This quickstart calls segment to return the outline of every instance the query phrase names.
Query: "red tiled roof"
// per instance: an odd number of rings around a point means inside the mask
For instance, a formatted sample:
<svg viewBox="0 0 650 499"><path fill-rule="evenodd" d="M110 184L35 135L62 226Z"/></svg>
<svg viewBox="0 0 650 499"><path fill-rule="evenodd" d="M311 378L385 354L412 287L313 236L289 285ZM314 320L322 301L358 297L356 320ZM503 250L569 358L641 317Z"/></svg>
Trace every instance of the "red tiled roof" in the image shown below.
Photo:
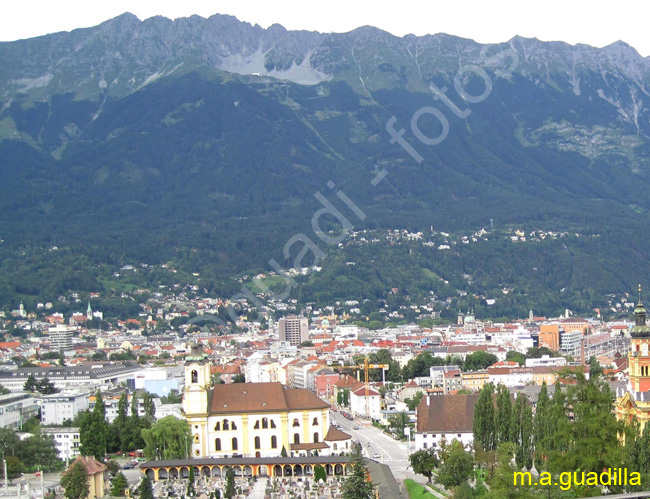
<svg viewBox="0 0 650 499"><path fill-rule="evenodd" d="M83 456L79 455L75 460L72 465L78 462L82 464L86 469L89 476L94 475L98 473L103 473L108 468L104 464L98 461L92 456ZM64 472L65 475L70 468Z"/></svg>
<svg viewBox="0 0 650 499"><path fill-rule="evenodd" d="M417 408L417 427L417 432L452 433L473 432L473 424L474 410L479 394L464 394L462 395L441 395L423 398Z"/></svg>
<svg viewBox="0 0 650 499"><path fill-rule="evenodd" d="M215 414L246 412L284 412L292 410L308 410L329 408L329 405L307 389L285 389L279 382L268 382L266 383L240 383L216 385L212 390L210 413Z"/></svg>
<svg viewBox="0 0 650 499"><path fill-rule="evenodd" d="M323 441L337 441L348 440L352 438L352 436L340 430L333 426L330 426L328 431Z"/></svg>

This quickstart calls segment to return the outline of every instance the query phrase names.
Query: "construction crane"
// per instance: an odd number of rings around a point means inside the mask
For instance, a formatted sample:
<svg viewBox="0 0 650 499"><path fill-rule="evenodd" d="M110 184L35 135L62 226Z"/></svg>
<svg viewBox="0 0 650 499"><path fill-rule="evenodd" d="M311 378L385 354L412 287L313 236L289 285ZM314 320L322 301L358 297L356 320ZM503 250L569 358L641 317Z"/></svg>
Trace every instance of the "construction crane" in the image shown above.
<svg viewBox="0 0 650 499"><path fill-rule="evenodd" d="M365 377L364 381L365 386L366 412L366 416L369 420L370 416L369 403L369 369L382 369L382 384L385 384L385 371L390 368L388 364L383 364L369 363L367 355L365 355L363 364L351 365L336 366L334 367L342 369L346 368L351 369L355 369L359 372L363 369Z"/></svg>

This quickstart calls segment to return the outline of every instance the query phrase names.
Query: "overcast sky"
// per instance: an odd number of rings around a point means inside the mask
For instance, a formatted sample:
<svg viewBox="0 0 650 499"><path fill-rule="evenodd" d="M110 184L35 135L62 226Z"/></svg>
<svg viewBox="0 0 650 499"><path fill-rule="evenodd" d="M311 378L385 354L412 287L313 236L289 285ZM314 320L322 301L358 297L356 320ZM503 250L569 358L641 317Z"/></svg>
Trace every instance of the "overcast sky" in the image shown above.
<svg viewBox="0 0 650 499"><path fill-rule="evenodd" d="M600 47L621 39L633 46L644 56L650 55L650 40L648 25L650 6L648 0L587 1L581 0L469 0L462 1L440 0L325 0L318 2L311 0L172 0L111 0L107 1L85 0L5 0L0 8L0 40L8 41L78 28L93 26L127 11L143 20L158 14L171 18L185 17L195 14L207 17L216 13L235 15L240 20L267 27L276 22L290 29L305 29L326 32L344 32L363 25L373 25L400 36L410 33L421 35L441 32L473 39L482 43L506 41L516 34L543 40L561 40L572 44L584 43Z"/></svg>

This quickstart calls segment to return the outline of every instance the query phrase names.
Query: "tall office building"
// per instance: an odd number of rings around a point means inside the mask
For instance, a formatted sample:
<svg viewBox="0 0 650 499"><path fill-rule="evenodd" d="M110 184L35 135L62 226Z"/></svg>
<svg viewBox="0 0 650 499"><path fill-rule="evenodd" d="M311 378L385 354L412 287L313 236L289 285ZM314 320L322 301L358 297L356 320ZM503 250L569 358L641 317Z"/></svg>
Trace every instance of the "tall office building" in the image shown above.
<svg viewBox="0 0 650 499"><path fill-rule="evenodd" d="M73 331L65 327L57 327L50 330L49 334L51 350L57 351L55 350L61 351L70 350L72 347L72 343Z"/></svg>
<svg viewBox="0 0 650 499"><path fill-rule="evenodd" d="M279 319L278 323L279 329L279 337L280 341L285 341L292 345L296 346L309 339L308 326L308 319L303 317L290 316Z"/></svg>

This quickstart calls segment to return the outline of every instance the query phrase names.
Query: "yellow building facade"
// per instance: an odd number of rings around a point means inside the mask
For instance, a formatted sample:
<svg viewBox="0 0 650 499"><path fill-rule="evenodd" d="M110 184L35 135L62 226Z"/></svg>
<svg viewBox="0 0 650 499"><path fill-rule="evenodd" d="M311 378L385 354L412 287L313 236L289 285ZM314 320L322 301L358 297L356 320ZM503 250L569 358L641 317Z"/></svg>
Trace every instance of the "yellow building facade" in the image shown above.
<svg viewBox="0 0 650 499"><path fill-rule="evenodd" d="M628 384L625 391L617 394L615 409L617 419L622 420L629 424L635 419L639 424L639 431L643 431L644 426L650 419L650 328L646 324L646 312L640 297L641 290L639 286L639 302L634 311L635 325L630 332L631 339L630 350L628 357L629 364Z"/></svg>
<svg viewBox="0 0 650 499"><path fill-rule="evenodd" d="M183 409L191 430L192 438L191 451L194 458L223 457L270 457L279 456L284 448L288 454L301 455L317 451L322 455L329 453L329 447L324 440L330 427L329 418L329 405L307 389L286 389L279 383L240 383L211 385L209 363L191 362L185 366L185 388L183 396Z"/></svg>

